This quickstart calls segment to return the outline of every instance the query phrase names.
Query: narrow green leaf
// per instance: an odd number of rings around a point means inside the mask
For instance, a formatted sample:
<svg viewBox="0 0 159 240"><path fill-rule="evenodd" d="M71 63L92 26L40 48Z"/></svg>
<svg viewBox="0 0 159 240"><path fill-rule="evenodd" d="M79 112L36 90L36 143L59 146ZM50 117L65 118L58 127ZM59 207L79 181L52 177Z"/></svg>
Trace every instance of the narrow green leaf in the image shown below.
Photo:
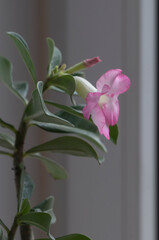
<svg viewBox="0 0 159 240"><path fill-rule="evenodd" d="M0 224L3 228L3 230L4 228L6 232L9 233L9 229L0 218ZM0 235L3 233L0 227L0 232L1 234Z"/></svg>
<svg viewBox="0 0 159 240"><path fill-rule="evenodd" d="M16 83L15 84L15 88L24 99L26 99L26 98L28 91L28 83L26 82L18 82Z"/></svg>
<svg viewBox="0 0 159 240"><path fill-rule="evenodd" d="M0 57L0 82L1 82L7 86L11 92L15 94L22 102L26 104L27 102L27 100L23 97L23 93L21 96L21 93L18 88L17 90L17 85L13 83L12 76L12 66L11 64L6 58Z"/></svg>
<svg viewBox="0 0 159 240"><path fill-rule="evenodd" d="M39 154L31 154L30 156L34 158L38 158L44 166L50 175L56 180L65 179L67 178L67 174L65 169L59 164L48 158Z"/></svg>
<svg viewBox="0 0 159 240"><path fill-rule="evenodd" d="M79 136L81 136L87 140L88 140L92 143L97 147L102 150L102 151L107 152L105 145L102 142L99 135L90 131L85 130L74 127L65 126L56 124L48 123L44 123L36 121L32 121L31 124L35 125L45 130L50 132L63 133L71 133L75 134Z"/></svg>
<svg viewBox="0 0 159 240"><path fill-rule="evenodd" d="M14 150L15 149L14 145L15 141L15 138L7 134L4 134L0 133L0 146L8 149Z"/></svg>
<svg viewBox="0 0 159 240"><path fill-rule="evenodd" d="M62 61L62 55L59 49L55 46L54 47L53 57L51 63L51 68L54 69L55 67L60 65Z"/></svg>
<svg viewBox="0 0 159 240"><path fill-rule="evenodd" d="M47 42L49 53L49 59L48 72L48 76L50 75L52 71L55 67L60 65L62 61L62 56L60 51L55 45L53 39L49 38L47 38Z"/></svg>
<svg viewBox="0 0 159 240"><path fill-rule="evenodd" d="M57 238L55 239L58 240L92 240L86 236L82 235L83 234L71 234L69 235Z"/></svg>
<svg viewBox="0 0 159 240"><path fill-rule="evenodd" d="M22 204L25 198L26 199L30 199L31 196L34 188L34 184L33 181L29 175L25 170L23 166L22 167L22 171L20 185L20 190L18 202L18 211L20 211L22 206Z"/></svg>
<svg viewBox="0 0 159 240"><path fill-rule="evenodd" d="M20 215L24 215L30 212L30 205L28 199L24 199L22 203L22 205L20 211Z"/></svg>
<svg viewBox="0 0 159 240"><path fill-rule="evenodd" d="M14 126L4 121L0 118L0 126L4 128L7 128L13 132L16 133L17 131Z"/></svg>
<svg viewBox="0 0 159 240"><path fill-rule="evenodd" d="M43 212L48 213L51 217L51 224L54 224L56 222L56 218L54 212L53 213L54 198L55 197L51 196L47 198L41 202L33 208L32 207L31 211L39 212Z"/></svg>
<svg viewBox="0 0 159 240"><path fill-rule="evenodd" d="M73 77L73 76L67 74L62 76L61 76L53 80L51 83L50 90L52 87L53 86L61 90L66 93L71 97L72 97L72 96L75 91L75 81Z"/></svg>
<svg viewBox="0 0 159 240"><path fill-rule="evenodd" d="M92 121L80 118L78 115L73 114L73 113L66 110L67 111L60 111L56 113L56 115L70 122L71 123L77 128L89 131L94 133L100 136L98 129L94 123ZM81 106L76 106L75 110L77 111L81 112Z"/></svg>
<svg viewBox="0 0 159 240"><path fill-rule="evenodd" d="M26 155L33 153L49 151L54 152L68 154L78 156L93 157L99 161L102 159L99 159L96 152L92 147L92 146L85 141L79 138L71 136L63 136L65 137L60 137L53 140L47 142L38 146L32 148L26 152Z"/></svg>
<svg viewBox="0 0 159 240"><path fill-rule="evenodd" d="M29 52L29 48L27 44L23 38L18 34L14 32L8 32L8 34L14 42L27 68L33 80L35 85L36 85L37 80L36 79L36 75L34 66Z"/></svg>
<svg viewBox="0 0 159 240"><path fill-rule="evenodd" d="M51 216L49 214L41 212L31 212L18 218L18 223L19 225L23 224L27 224L35 226L39 228L48 234L49 234L51 221Z"/></svg>
<svg viewBox="0 0 159 240"><path fill-rule="evenodd" d="M50 75L52 70L54 70L52 68L52 64L54 49L54 43L53 39L49 38L47 38L47 42L49 54L49 59L48 68L47 72L48 70L48 77Z"/></svg>
<svg viewBox="0 0 159 240"><path fill-rule="evenodd" d="M109 126L109 128L110 140L115 144L117 144L118 134L118 126L116 125L112 126Z"/></svg>
<svg viewBox="0 0 159 240"><path fill-rule="evenodd" d="M26 110L24 120L29 121L27 120L36 119L43 122L50 122L58 124L68 125L70 126L71 124L67 121L57 116L49 111L46 106L44 102L42 94L43 88L43 82L40 82L40 80L37 84L37 89L35 89L32 95L32 99Z"/></svg>
<svg viewBox="0 0 159 240"><path fill-rule="evenodd" d="M45 103L56 107L62 110L64 110L64 112L66 112L70 114L78 117L84 119L84 117L82 111L74 108L75 107L71 107L63 105L56 103L46 100Z"/></svg>
<svg viewBox="0 0 159 240"><path fill-rule="evenodd" d="M0 149L0 154L2 155L6 155L12 157L13 157L13 154L9 152L1 151Z"/></svg>

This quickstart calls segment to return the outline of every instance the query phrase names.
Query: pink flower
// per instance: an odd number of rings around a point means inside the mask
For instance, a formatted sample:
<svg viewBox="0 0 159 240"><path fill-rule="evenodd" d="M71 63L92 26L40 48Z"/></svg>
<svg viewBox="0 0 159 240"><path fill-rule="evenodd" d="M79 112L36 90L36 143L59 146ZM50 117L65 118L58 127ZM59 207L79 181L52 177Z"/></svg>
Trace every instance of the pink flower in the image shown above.
<svg viewBox="0 0 159 240"><path fill-rule="evenodd" d="M83 114L86 119L88 120L91 114L91 116L93 121L98 128L99 132L105 136L108 140L110 139L109 130L109 125L113 126L117 123L119 115L119 105L118 96L128 90L130 86L130 80L126 75L122 74L122 70L118 69L111 69L101 76L96 83L97 91L89 92L86 98L86 105L83 110Z"/></svg>

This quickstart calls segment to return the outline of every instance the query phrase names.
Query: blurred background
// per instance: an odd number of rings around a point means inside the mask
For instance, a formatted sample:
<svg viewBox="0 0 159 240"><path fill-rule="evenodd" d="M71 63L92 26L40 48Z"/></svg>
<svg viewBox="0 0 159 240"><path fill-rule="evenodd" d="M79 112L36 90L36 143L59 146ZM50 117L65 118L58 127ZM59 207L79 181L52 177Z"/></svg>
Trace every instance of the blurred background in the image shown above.
<svg viewBox="0 0 159 240"><path fill-rule="evenodd" d="M156 200L155 170L156 164L156 137L155 133L156 119L156 105L155 90L157 85L156 72L156 4L156 0L70 0L13 0L0 0L0 55L9 59L13 64L13 75L15 82L28 79L31 90L33 86L29 75L13 43L6 34L7 31L14 31L22 35L29 45L31 54L37 70L38 80L42 80L45 78L48 56L46 42L46 37L52 37L63 54L63 62L70 66L75 63L91 57L98 56L102 59L102 62L86 72L87 79L94 84L103 73L112 68L121 68L125 74L131 78L131 89L120 98L119 137L117 147L103 138L107 148L106 160L100 167L95 160L83 158L53 155L52 157L64 165L68 172L68 179L64 181L54 181L45 171L38 161L28 159L26 163L28 171L36 183L36 189L32 198L32 206L50 195L55 195L55 212L57 221L52 230L56 237L71 233L82 233L95 240L156 240ZM0 216L7 225L11 226L16 209L14 178L11 159L5 157L0 157ZM17 99L1 84L0 89L0 117L5 120L18 126L23 109L22 103ZM30 144L35 145L46 140L47 136L43 132L33 128L30 132L27 140L26 147ZM62 96L54 96L58 102ZM39 237L42 237L41 233L37 233Z"/></svg>

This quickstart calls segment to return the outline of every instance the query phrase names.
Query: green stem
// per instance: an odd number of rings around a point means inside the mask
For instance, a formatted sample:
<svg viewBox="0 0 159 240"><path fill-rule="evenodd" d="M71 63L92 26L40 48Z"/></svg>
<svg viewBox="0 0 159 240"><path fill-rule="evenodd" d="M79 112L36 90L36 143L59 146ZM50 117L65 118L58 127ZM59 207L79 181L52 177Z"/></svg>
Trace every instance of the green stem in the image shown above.
<svg viewBox="0 0 159 240"><path fill-rule="evenodd" d="M15 145L16 150L14 153L14 162L15 180L16 187L17 201L19 200L20 188L21 178L22 172L23 170L21 166L23 163L23 150L25 138L27 131L28 125L24 120L23 122L23 117L22 120L18 132L17 130ZM25 229L23 225L20 226L21 239L24 240L32 240L32 231L30 226L29 225L25 225ZM15 236L16 229L17 231L17 227L13 222L13 228L12 226L11 233L12 231ZM15 238L13 237L12 239L11 235L9 240L11 240Z"/></svg>
<svg viewBox="0 0 159 240"><path fill-rule="evenodd" d="M16 232L18 226L16 216L12 225L11 229L8 233L8 240L14 240L14 239Z"/></svg>
<svg viewBox="0 0 159 240"><path fill-rule="evenodd" d="M28 240L33 239L34 235L33 237L33 233L31 229L31 226L27 224L22 224L24 225L21 225L20 229L21 239L24 240Z"/></svg>
<svg viewBox="0 0 159 240"><path fill-rule="evenodd" d="M16 131L15 151L13 155L13 161L15 177L16 192L17 196L17 201L19 200L20 190L21 190L20 187L21 179L23 168L21 167L23 164L24 153L23 149L24 147L24 143L29 123L24 121L25 109L18 131ZM33 234L30 225L26 224L24 226L24 224L20 226L20 230L21 238L23 240L32 240L33 238ZM13 240L17 229L16 217L11 228L11 229L8 236L9 236L8 240ZM44 92L47 88L46 86L43 91ZM45 82L44 86L47 85Z"/></svg>

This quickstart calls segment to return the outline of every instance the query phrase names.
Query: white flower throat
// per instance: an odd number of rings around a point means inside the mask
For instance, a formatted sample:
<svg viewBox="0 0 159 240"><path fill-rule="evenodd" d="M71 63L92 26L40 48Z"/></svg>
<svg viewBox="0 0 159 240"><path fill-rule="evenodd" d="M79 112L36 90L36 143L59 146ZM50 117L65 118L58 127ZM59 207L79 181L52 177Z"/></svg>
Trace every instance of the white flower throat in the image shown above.
<svg viewBox="0 0 159 240"><path fill-rule="evenodd" d="M104 95L100 96L98 103L99 106L102 107L102 105L108 103L109 102L109 98L106 94L102 94Z"/></svg>

